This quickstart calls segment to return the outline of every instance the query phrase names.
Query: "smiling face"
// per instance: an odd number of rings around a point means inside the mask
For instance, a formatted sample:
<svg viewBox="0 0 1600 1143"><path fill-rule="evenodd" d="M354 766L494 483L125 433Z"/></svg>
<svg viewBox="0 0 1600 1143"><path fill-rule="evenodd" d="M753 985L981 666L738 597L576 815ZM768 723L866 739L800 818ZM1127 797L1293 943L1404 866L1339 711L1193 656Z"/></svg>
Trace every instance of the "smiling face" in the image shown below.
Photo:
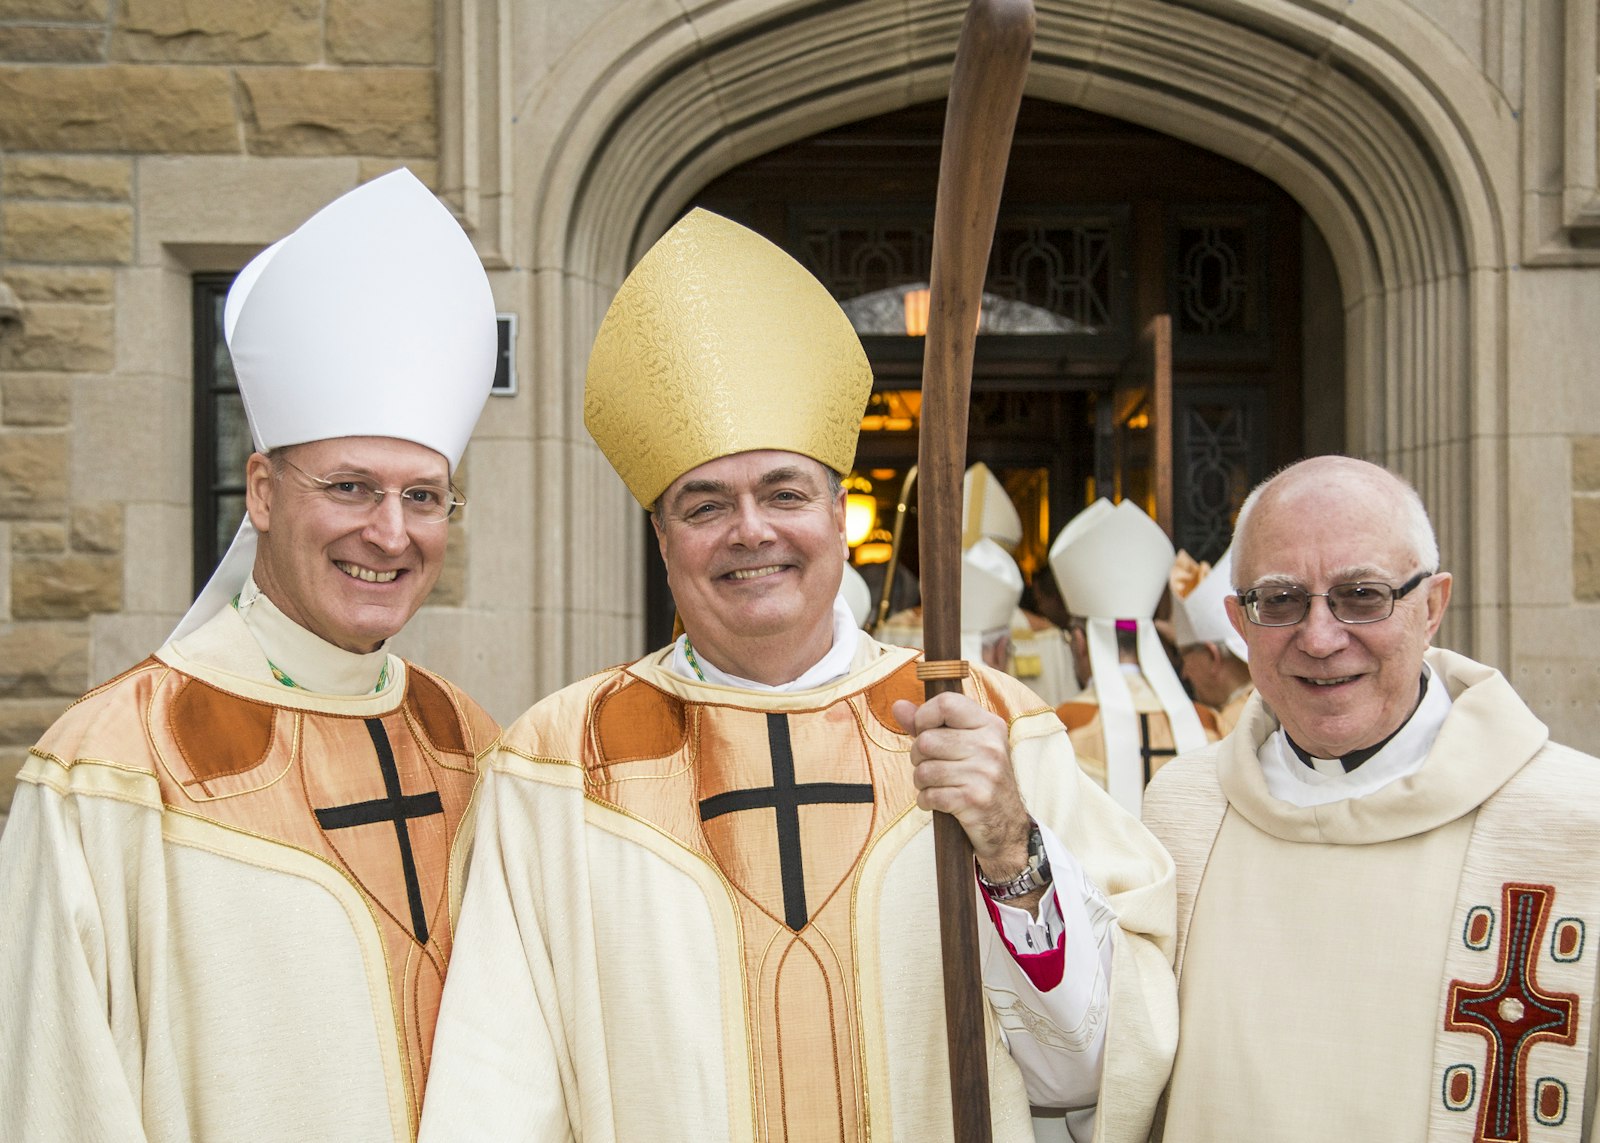
<svg viewBox="0 0 1600 1143"><path fill-rule="evenodd" d="M292 620L332 644L357 653L369 653L400 630L422 604L441 572L449 524L415 521L404 514L397 493L390 491L375 509L356 509L334 502L318 485L292 468L256 452L246 466L247 507L254 527L261 533L254 570L257 586ZM275 451L314 477L340 471L368 476L374 485L392 490L419 485L449 485L449 465L441 454L413 442L381 437L346 437L305 443Z"/></svg>
<svg viewBox="0 0 1600 1143"><path fill-rule="evenodd" d="M840 586L846 550L844 535L844 491L832 492L825 467L799 454L767 450L740 453L708 462L679 477L659 499L656 531L674 600L693 646L723 670L761 682L790 682L826 654L832 643L832 605Z"/></svg>
<svg viewBox="0 0 1600 1143"><path fill-rule="evenodd" d="M1416 705L1424 653L1441 620L1450 595L1451 576L1441 572L1396 602L1392 616L1376 623L1352 625L1335 620L1323 599L1312 599L1306 617L1291 627L1267 627L1249 623L1236 596L1226 600L1229 617L1248 645L1250 673L1255 686L1297 744L1318 757L1337 757L1382 741L1402 725ZM1294 467L1263 493L1235 550L1235 583L1243 587L1294 584L1319 594L1340 583L1368 580L1399 586L1417 572L1424 570L1403 525L1402 486L1382 468L1343 458L1319 458Z"/></svg>

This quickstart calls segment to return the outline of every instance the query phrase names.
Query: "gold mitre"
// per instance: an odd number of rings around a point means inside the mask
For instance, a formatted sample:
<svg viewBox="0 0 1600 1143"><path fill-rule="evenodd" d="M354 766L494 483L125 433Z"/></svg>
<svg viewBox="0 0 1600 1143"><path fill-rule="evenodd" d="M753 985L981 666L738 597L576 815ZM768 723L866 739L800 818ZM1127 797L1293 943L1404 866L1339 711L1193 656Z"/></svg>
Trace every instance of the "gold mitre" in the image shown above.
<svg viewBox="0 0 1600 1143"><path fill-rule="evenodd" d="M852 468L861 418L872 386L871 367L848 319L823 285L780 248L750 230L698 208L676 224L647 253L624 282L604 318L589 359L585 395L585 426L640 504L649 509L676 478L707 461L745 451L771 449L805 454L842 475Z"/></svg>

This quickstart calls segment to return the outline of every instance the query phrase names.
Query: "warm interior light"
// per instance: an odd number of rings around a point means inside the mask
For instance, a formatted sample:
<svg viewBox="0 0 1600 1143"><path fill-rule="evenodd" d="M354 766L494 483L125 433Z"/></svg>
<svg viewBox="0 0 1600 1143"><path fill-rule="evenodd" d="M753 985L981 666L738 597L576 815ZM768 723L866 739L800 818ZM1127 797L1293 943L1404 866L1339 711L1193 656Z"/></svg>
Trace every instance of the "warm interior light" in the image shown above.
<svg viewBox="0 0 1600 1143"><path fill-rule="evenodd" d="M892 390L872 393L861 421L861 433L889 432L911 432L916 430L920 416L921 394L919 390ZM891 479L895 474L894 470L874 469L873 478L879 480Z"/></svg>
<svg viewBox="0 0 1600 1143"><path fill-rule="evenodd" d="M847 495L846 508L846 539L849 546L854 548L866 541L876 525L877 515L877 507L876 498L869 492L851 492Z"/></svg>
<svg viewBox="0 0 1600 1143"><path fill-rule="evenodd" d="M906 332L908 336L919 337L926 335L930 304L930 289L920 289L908 290L903 297Z"/></svg>
<svg viewBox="0 0 1600 1143"><path fill-rule="evenodd" d="M870 534L866 540L853 550L853 561L858 566L888 563L892 549L892 537L890 532L885 529L877 529Z"/></svg>

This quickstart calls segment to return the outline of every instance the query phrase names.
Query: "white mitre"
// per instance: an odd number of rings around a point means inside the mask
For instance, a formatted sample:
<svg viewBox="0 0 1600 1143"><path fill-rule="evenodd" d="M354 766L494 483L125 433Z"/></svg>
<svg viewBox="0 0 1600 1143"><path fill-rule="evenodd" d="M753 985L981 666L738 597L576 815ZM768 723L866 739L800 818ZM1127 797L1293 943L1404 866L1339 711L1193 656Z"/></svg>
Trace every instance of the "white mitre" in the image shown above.
<svg viewBox="0 0 1600 1143"><path fill-rule="evenodd" d="M995 541L983 537L968 548L962 555L960 617L962 657L970 661L982 661L982 635L1000 629L1009 630L1013 614L1020 600L1024 585L1020 570L1012 557Z"/></svg>
<svg viewBox="0 0 1600 1143"><path fill-rule="evenodd" d="M1023 538L1023 528L1018 511L1000 481L987 466L979 462L969 467L963 478L963 548L968 549L980 539L987 538L996 542L1006 551L1014 553Z"/></svg>
<svg viewBox="0 0 1600 1143"><path fill-rule="evenodd" d="M1225 647L1241 661L1248 661L1247 645L1228 619L1225 600L1233 594L1230 548L1208 572L1202 563L1180 577L1176 564L1171 579L1173 598L1173 617L1176 645L1181 649L1195 644L1210 643Z"/></svg>
<svg viewBox="0 0 1600 1143"><path fill-rule="evenodd" d="M343 436L381 436L413 441L445 456L454 472L491 388L498 349L495 304L479 257L454 216L409 171L401 169L365 184L334 201L251 261L235 279L224 309L224 332L257 451ZM247 515L216 572L173 634L177 640L203 623L237 594L253 568L258 537Z"/></svg>
<svg viewBox="0 0 1600 1143"><path fill-rule="evenodd" d="M858 627L864 627L870 614L872 605L871 591L865 580L850 563L846 562L843 569L840 591Z"/></svg>
<svg viewBox="0 0 1600 1143"><path fill-rule="evenodd" d="M1153 618L1176 553L1161 527L1129 500L1114 506L1100 498L1068 522L1051 546L1048 559L1069 611L1085 619L1091 671L1104 731L1108 793L1137 816L1142 800L1143 778L1140 732L1132 696L1119 664L1116 629L1117 620L1135 623L1139 669L1167 714L1177 748L1181 753L1202 748L1207 740L1194 707L1172 667L1153 625Z"/></svg>

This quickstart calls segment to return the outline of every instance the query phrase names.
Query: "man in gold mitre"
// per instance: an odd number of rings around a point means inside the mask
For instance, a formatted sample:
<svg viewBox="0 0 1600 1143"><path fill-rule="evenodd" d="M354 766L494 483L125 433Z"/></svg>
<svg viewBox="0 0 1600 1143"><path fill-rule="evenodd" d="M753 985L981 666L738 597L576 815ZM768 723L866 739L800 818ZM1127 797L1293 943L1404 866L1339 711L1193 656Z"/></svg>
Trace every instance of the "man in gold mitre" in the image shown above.
<svg viewBox="0 0 1600 1143"><path fill-rule="evenodd" d="M1073 1138L1088 1139L1100 1104L1103 1139L1144 1139L1175 1038L1169 940L1174 907L1169 860L1138 823L1080 775L1059 721L1012 679L976 664L966 692L922 700L915 650L881 646L858 629L842 600L844 492L872 376L857 336L828 292L778 247L727 220L696 210L665 234L628 277L604 319L589 362L585 404L588 429L653 522L685 634L638 662L599 673L540 702L516 722L487 766L423 1127L425 1140L927 1140L951 1133L930 810L952 812L973 842L996 1141L1030 1143L1030 1103L1063 1110ZM1115 1019L1131 1047L1105 1051L1107 1019Z"/></svg>

